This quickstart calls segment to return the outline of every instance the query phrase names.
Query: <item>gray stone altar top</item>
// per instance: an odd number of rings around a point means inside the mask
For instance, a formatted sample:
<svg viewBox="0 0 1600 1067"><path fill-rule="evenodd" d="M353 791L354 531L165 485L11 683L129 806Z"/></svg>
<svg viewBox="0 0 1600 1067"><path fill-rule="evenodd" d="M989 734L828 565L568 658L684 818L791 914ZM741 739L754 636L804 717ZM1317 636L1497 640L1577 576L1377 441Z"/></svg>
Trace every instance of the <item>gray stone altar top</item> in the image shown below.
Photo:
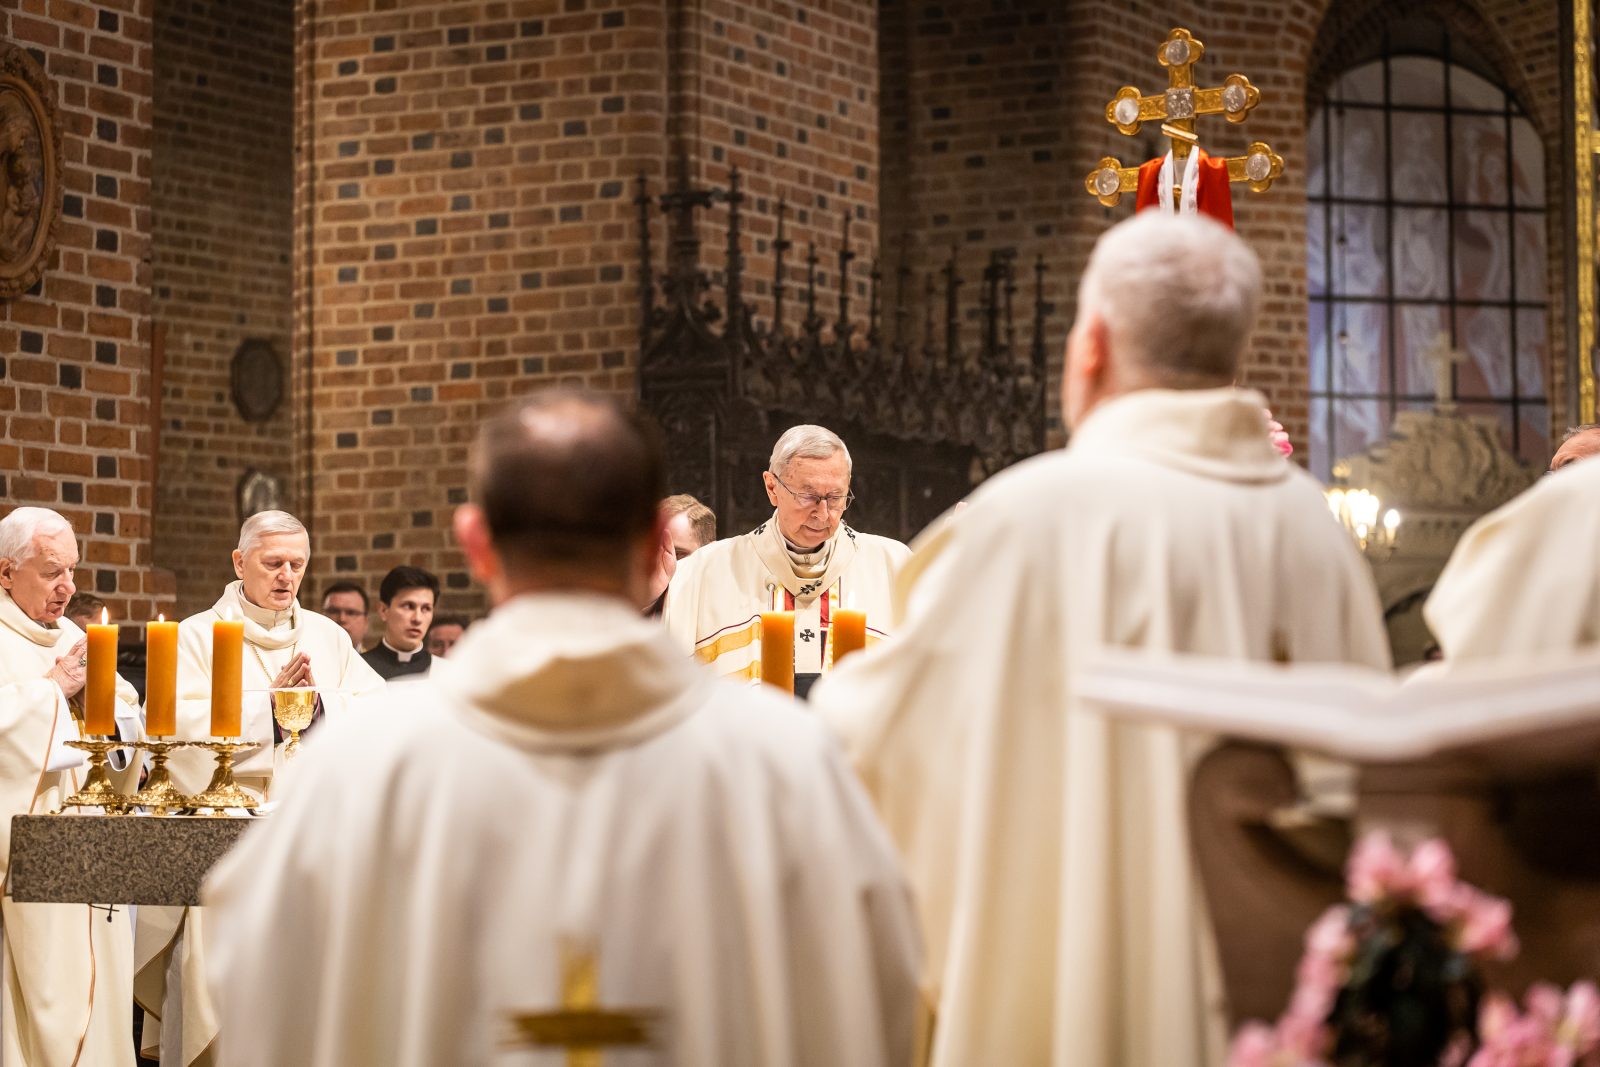
<svg viewBox="0 0 1600 1067"><path fill-rule="evenodd" d="M197 905L202 879L256 819L187 816L97 815L18 815L12 819L9 870L10 895L18 902L162 905Z"/></svg>

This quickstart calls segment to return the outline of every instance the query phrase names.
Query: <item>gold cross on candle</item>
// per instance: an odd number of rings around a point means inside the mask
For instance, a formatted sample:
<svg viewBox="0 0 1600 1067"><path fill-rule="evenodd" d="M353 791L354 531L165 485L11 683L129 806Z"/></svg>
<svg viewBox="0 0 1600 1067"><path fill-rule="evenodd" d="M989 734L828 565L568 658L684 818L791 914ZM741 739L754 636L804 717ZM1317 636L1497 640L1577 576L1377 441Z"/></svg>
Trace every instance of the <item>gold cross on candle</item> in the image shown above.
<svg viewBox="0 0 1600 1067"><path fill-rule="evenodd" d="M603 1009L599 1005L598 961L594 951L563 946L561 959L562 997L560 1010L535 1013L513 1013L510 1018L512 1034L505 1044L514 1047L558 1048L567 1050L567 1067L601 1067L603 1050L607 1048L642 1048L652 1044L651 1028L661 1013L648 1009Z"/></svg>
<svg viewBox="0 0 1600 1067"><path fill-rule="evenodd" d="M1232 124L1243 123L1260 100L1260 92L1243 74L1230 74L1218 88L1196 88L1192 68L1204 53L1204 44L1183 28L1174 28L1156 54L1158 61L1168 71L1169 86L1161 95L1145 96L1135 87L1123 86L1105 108L1106 119L1125 135L1135 135L1146 121L1159 121L1172 146L1175 204L1181 196L1181 166L1197 143L1195 120L1200 115L1222 114ZM1230 182L1248 182L1253 192L1265 191L1283 172L1283 159L1264 142L1252 142L1245 155L1225 159ZM1139 167L1124 167L1118 159L1107 155L1087 177L1084 186L1106 206L1115 206L1124 194L1138 189Z"/></svg>

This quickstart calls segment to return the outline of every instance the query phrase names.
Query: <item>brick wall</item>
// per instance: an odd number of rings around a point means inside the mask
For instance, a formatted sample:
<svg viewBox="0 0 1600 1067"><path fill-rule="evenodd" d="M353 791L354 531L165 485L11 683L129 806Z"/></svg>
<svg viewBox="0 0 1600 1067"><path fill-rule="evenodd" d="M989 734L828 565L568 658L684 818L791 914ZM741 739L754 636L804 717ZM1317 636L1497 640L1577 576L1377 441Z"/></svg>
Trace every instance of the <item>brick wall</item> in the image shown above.
<svg viewBox="0 0 1600 1067"><path fill-rule="evenodd" d="M152 0L17 0L0 13L3 36L37 50L58 87L64 126L68 207L55 264L39 291L0 307L0 453L5 501L59 505L86 532L86 587L109 590L137 615L171 591L152 564L179 568L185 609L207 601L226 574L235 481L247 462L289 479L291 502L313 525L315 586L344 575L368 582L403 560L445 575L448 607L476 607L476 596L448 539L448 513L462 499L467 445L478 418L518 392L564 382L631 394L638 331L634 178L643 172L658 192L681 155L695 184L724 185L730 164L746 174L748 291L767 316L775 201L789 202L794 284L808 243L817 243L825 315L832 315L842 214L858 251L882 245L888 297L902 240L916 283L958 245L969 330L983 260L997 247L1050 262L1051 362L1057 363L1078 274L1094 239L1132 205L1106 211L1081 191L1083 176L1103 153L1134 163L1157 151L1157 137L1122 138L1102 120L1103 105L1122 83L1156 92L1165 81L1153 53L1171 25L1189 25L1207 44L1202 84L1240 69L1263 90L1263 104L1242 129L1203 120L1202 140L1221 154L1265 138L1288 160L1288 174L1268 195L1237 194L1239 230L1261 253L1271 281L1261 334L1245 370L1298 438L1305 434L1304 138L1309 61L1326 53L1323 0L1134 2L751 0L676 5L646 0L504 0L445 4L392 0L294 4L292 26L262 21L271 1L171 0L154 23ZM1560 43L1554 8L1505 0L1413 0L1474 28L1547 138L1553 193L1560 182ZM246 335L292 339L291 403L270 426L240 423L227 396L225 362ZM151 288L166 338L162 475L157 499L150 461ZM1552 315L1554 420L1569 421L1565 321ZM721 257L721 211L701 217L707 264ZM1561 241L1552 239L1551 292L1562 292ZM868 265L857 260L857 317Z"/></svg>
<svg viewBox="0 0 1600 1067"><path fill-rule="evenodd" d="M1166 149L1149 127L1129 139L1104 121L1103 106L1123 84L1154 94L1167 84L1154 53L1172 26L1186 25L1207 45L1196 71L1198 84L1211 86L1238 69L1262 89L1263 102L1241 128L1212 117L1199 120L1200 143L1217 155L1239 154L1252 139L1265 139L1290 161L1286 178L1262 197L1236 191L1237 229L1261 255L1269 280L1260 336L1246 363L1243 382L1265 390L1291 431L1303 436L1306 414L1304 370L1305 331L1304 184L1295 162L1303 159L1304 79L1299 71L1317 19L1310 3L1165 4L1104 2L1064 5L1038 0L956 0L938 5L883 0L885 108L885 244L905 242L916 279L937 269L955 246L960 273L973 284L992 247L1012 249L1024 264L1043 254L1049 267L1047 295L1056 308L1046 342L1053 373L1047 402L1055 420L1061 353L1083 264L1100 232L1132 211L1131 196L1115 209L1105 209L1083 191L1083 178L1105 154L1132 166Z"/></svg>
<svg viewBox="0 0 1600 1067"><path fill-rule="evenodd" d="M150 356L151 18L152 0L94 2L20 0L0 10L0 38L30 50L53 83L62 137L65 203L57 248L41 284L31 293L0 303L0 502L53 507L73 521L83 551L77 584L108 598L119 617L141 620L171 609L172 580L152 568L151 520L153 505L150 414Z"/></svg>
<svg viewBox="0 0 1600 1067"><path fill-rule="evenodd" d="M267 340L288 367L292 327L293 31L291 6L281 0L161 0L154 19L153 313L163 332L161 459L156 498L155 559L175 573L178 605L185 614L208 607L234 574L229 558L239 529L236 489L247 468L259 469L278 479L294 508L292 408L287 399L267 422L247 423L231 402L231 357L245 339Z"/></svg>
<svg viewBox="0 0 1600 1067"><path fill-rule="evenodd" d="M600 0L556 6L542 1L492 4L353 3L325 13L306 3L298 8L299 108L295 267L298 348L309 360L295 393L314 535L314 582L350 576L371 586L395 563L414 562L442 574L448 607L474 608L480 599L448 537L449 512L464 498L466 450L480 417L520 392L560 383L632 394L639 325L635 178L643 173L658 194L681 154L691 183L725 186L730 165L745 173L750 212L746 252L755 295L766 293L776 199L785 196L792 208L788 235L800 251L814 239L821 257L837 254L841 212L851 215L856 248L876 245L876 37L872 6L841 0L709 2L689 8L646 0ZM720 210L699 219L708 263L725 236ZM825 259L823 292L836 289L837 270ZM666 231L658 217L652 227L658 254Z"/></svg>
<svg viewBox="0 0 1600 1067"><path fill-rule="evenodd" d="M816 250L818 311L832 323L837 317L841 249L846 241L859 258L849 266L854 307L864 318L871 257L879 245L879 175L878 26L873 4L850 0L706 0L700 4L676 6L669 26L672 156L688 159L690 180L701 187L727 187L729 168L738 167L746 196L743 252L748 276L745 295L754 295L757 319L770 320L777 204L786 203L785 239L793 246L785 256L786 324L793 325L802 317L795 300L805 285L807 255ZM722 207L703 215L700 233L709 255L702 260L720 269L726 237Z"/></svg>
<svg viewBox="0 0 1600 1067"><path fill-rule="evenodd" d="M1024 261L1042 253L1051 267L1049 294L1059 307L1049 338L1049 353L1058 371L1061 341L1072 316L1077 281L1094 241L1105 228L1132 211L1131 199L1105 210L1083 192L1082 179L1103 154L1132 165L1166 150L1149 126L1134 138L1123 137L1103 119L1103 106L1124 83L1153 94L1167 83L1154 52L1172 26L1188 26L1207 46L1196 72L1199 84L1212 86L1237 69L1262 90L1262 103L1242 127L1212 117L1199 120L1201 143L1214 154L1239 154L1252 139L1266 140L1286 159L1286 176L1264 195L1235 188L1236 227L1262 258L1269 284L1257 339L1245 362L1242 383L1262 389L1296 441L1305 442L1307 431L1305 173L1307 71L1338 46L1324 34L1326 0L1148 3L1095 2L1065 5L1038 0L950 0L937 4L881 0L884 173L882 186L884 245L892 250L905 240L916 282L939 267L955 245L960 272L970 281L978 277L990 246L1014 248ZM1546 140L1552 205L1561 203L1559 10L1506 0L1413 0L1406 6L1432 11L1504 63L1504 77L1527 105ZM1550 321L1552 415L1558 425L1570 418L1564 318L1557 307ZM1560 213L1551 213L1549 288L1555 294L1565 285ZM1386 13L1388 0L1341 2L1337 22L1348 25ZM1051 382L1049 404L1056 411L1056 381Z"/></svg>
<svg viewBox="0 0 1600 1067"><path fill-rule="evenodd" d="M1079 6L1036 0L926 4L908 0L882 0L880 25L883 87L883 243L887 259L886 306L896 305L903 263L907 287L905 327L915 345L924 343L923 297L930 281L942 295L942 269L953 256L960 279L963 343L975 346L981 313L977 295L985 267L994 251L1013 254L1023 282L1020 295L1030 301L1034 293L1031 268L1040 255L1047 264L1045 297L1057 310L1047 319L1046 350L1051 374L1049 411L1055 420L1060 356L1068 324L1069 280L1081 258L1075 232L1104 214L1098 205L1074 194L1087 152L1069 140L1077 113L1093 106L1081 98L1098 90L1088 73L1093 51L1072 46L1095 27ZM1018 338L1032 338L1030 321L1020 316ZM935 344L940 344L942 306L934 313Z"/></svg>
<svg viewBox="0 0 1600 1067"><path fill-rule="evenodd" d="M299 6L300 108L295 272L297 331L306 365L295 386L303 445L308 449L315 583L352 577L375 589L381 574L402 561L434 569L445 580L447 608L473 607L479 602L448 533L451 510L464 499L466 452L479 419L519 392L560 383L631 394L638 325L634 177L642 171L659 179L664 166L666 28L662 5L644 0L600 0L558 6L545 2L462 4L364 2Z"/></svg>

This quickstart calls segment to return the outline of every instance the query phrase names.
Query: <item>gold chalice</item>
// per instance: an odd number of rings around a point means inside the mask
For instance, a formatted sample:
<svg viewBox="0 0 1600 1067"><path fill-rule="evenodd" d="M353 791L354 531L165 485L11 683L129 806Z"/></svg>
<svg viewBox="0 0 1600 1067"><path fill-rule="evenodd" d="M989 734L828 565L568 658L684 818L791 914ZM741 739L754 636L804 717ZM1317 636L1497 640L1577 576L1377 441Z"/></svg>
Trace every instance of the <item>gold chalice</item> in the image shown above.
<svg viewBox="0 0 1600 1067"><path fill-rule="evenodd" d="M278 725L290 734L290 738L284 750L285 759L293 758L297 754L300 743L299 734L309 726L315 713L317 690L311 686L273 690L271 694L274 718Z"/></svg>

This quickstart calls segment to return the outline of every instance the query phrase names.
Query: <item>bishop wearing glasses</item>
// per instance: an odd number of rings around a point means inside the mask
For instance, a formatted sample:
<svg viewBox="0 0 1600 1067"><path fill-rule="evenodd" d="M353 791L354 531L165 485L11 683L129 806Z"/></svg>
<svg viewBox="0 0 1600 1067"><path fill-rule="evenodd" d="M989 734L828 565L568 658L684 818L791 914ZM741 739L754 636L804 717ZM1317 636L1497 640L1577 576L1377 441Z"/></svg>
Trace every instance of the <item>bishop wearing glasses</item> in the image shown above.
<svg viewBox="0 0 1600 1067"><path fill-rule="evenodd" d="M851 458L840 437L820 426L800 425L787 430L775 445L762 480L775 513L751 532L710 544L680 562L667 593L662 617L671 634L720 675L758 681L761 661L761 612L794 611L795 690L802 697L820 674L831 667L830 631L833 614L842 607L866 612L869 644L886 633L891 621L892 592L896 573L909 556L909 549L899 541L854 530L842 521L850 500Z"/></svg>

